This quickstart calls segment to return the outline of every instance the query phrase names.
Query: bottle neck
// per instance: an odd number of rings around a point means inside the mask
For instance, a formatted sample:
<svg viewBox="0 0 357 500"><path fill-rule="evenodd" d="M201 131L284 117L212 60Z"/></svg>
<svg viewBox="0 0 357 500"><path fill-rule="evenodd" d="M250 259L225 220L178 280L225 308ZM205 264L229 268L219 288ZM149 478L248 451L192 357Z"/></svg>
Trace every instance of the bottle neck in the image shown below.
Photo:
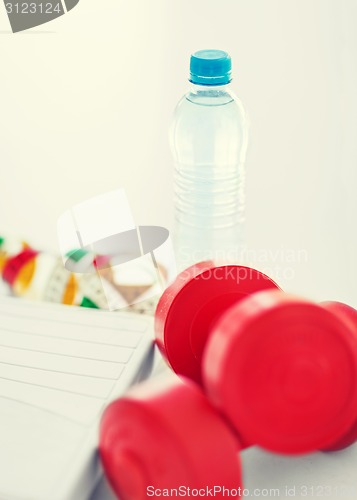
<svg viewBox="0 0 357 500"><path fill-rule="evenodd" d="M228 84L212 86L204 85L199 85L191 83L190 86L190 90L186 97L187 100L195 104L203 105L208 106L213 106L224 105L229 103L236 99L234 95L231 90L231 86L228 82Z"/></svg>
<svg viewBox="0 0 357 500"><path fill-rule="evenodd" d="M190 93L199 95L216 94L220 94L231 93L231 83L229 83L221 85L201 85L190 82Z"/></svg>

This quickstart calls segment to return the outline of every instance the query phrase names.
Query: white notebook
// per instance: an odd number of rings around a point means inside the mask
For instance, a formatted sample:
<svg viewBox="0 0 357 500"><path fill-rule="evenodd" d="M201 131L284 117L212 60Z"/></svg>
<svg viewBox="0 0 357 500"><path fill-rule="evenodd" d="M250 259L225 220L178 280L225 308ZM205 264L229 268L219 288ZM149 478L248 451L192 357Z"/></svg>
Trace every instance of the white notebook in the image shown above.
<svg viewBox="0 0 357 500"><path fill-rule="evenodd" d="M0 500L86 500L90 494L101 474L97 450L99 422L103 410L110 401L123 394L132 383L148 375L153 363L153 318L126 313L101 311L63 306L32 303L9 297L0 297Z"/></svg>

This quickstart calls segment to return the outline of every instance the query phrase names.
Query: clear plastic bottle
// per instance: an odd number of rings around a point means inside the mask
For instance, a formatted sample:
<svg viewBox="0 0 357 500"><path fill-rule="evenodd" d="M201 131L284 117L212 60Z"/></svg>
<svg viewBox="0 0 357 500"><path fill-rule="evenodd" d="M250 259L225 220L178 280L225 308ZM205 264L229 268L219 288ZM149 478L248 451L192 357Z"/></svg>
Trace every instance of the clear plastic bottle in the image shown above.
<svg viewBox="0 0 357 500"><path fill-rule="evenodd" d="M176 109L171 130L171 147L175 165L175 226L174 233L176 253L180 269L204 259L212 258L216 260L230 262L238 260L243 240L243 229L245 205L245 173L244 166L247 144L247 129L245 113L241 103L230 90L231 74L231 59L226 52L215 50L203 50L191 55L190 74L191 89L181 100Z"/></svg>

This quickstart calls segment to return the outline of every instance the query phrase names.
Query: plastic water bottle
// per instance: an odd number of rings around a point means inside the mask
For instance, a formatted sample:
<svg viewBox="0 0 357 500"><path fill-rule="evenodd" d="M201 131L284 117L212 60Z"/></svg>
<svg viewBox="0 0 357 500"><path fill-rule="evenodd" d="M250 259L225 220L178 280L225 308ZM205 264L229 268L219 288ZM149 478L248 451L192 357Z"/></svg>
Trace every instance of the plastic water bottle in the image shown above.
<svg viewBox="0 0 357 500"><path fill-rule="evenodd" d="M219 50L201 50L192 55L190 63L190 89L177 105L171 130L171 148L175 163L175 226L174 231L176 255L179 267L183 268L200 260L213 258L217 261L233 262L238 260L243 242L243 229L245 205L245 171L244 166L247 144L247 129L244 109L239 99L235 97L230 88L231 76L231 58L226 52Z"/></svg>

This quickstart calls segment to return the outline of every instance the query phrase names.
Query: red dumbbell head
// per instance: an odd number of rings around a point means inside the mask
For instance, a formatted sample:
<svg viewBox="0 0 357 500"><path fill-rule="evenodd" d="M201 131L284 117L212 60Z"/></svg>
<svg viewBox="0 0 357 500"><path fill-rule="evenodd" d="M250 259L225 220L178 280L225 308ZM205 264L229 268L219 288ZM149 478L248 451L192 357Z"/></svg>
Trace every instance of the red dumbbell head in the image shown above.
<svg viewBox="0 0 357 500"><path fill-rule="evenodd" d="M236 490L241 484L241 470L240 461L237 451L238 443L226 424L204 396L198 387L188 380L184 382L176 378L173 382L161 381L161 387L154 383L144 383L133 390L131 394L111 404L104 413L100 430L100 454L106 474L115 492L121 500L143 500L148 498L147 493L157 489L186 488L202 489L218 486Z"/></svg>
<svg viewBox="0 0 357 500"><path fill-rule="evenodd" d="M202 354L214 322L231 306L252 293L262 290L279 288L271 279L259 271L247 267L230 265L222 266L216 266L211 262L202 262L189 268L178 276L173 284L164 292L157 306L155 320L155 328L157 343L163 355L176 373L186 376L201 384L201 362Z"/></svg>
<svg viewBox="0 0 357 500"><path fill-rule="evenodd" d="M231 308L217 324L206 349L203 361L204 385L211 400L231 420L244 442L255 444L276 452L289 453L302 453L325 448L334 443L351 428L357 413L357 341L344 322L327 309L304 300L275 291L257 293Z"/></svg>
<svg viewBox="0 0 357 500"><path fill-rule="evenodd" d="M343 321L347 322L349 330L357 339L357 311L353 308L345 304L337 302L328 302L320 304L324 307L335 314ZM357 413L355 420L351 428L339 439L327 448L326 447L325 451L336 451L341 450L353 444L357 441Z"/></svg>

